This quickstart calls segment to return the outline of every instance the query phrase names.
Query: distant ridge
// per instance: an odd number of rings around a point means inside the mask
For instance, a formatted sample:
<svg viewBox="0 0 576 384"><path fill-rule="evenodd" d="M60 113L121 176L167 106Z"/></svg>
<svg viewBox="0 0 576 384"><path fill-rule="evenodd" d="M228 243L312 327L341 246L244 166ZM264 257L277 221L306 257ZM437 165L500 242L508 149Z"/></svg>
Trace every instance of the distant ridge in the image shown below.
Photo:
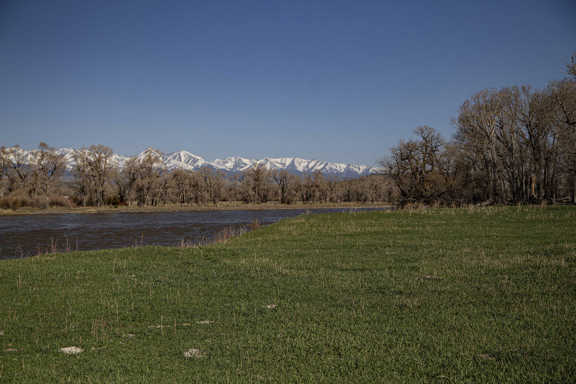
<svg viewBox="0 0 576 384"><path fill-rule="evenodd" d="M268 170L285 170L295 174L305 175L319 172L325 175L346 178L354 178L379 172L382 168L350 164L329 162L317 160L308 160L296 157L291 157L252 159L234 156L208 161L201 157L184 150L170 153L164 153L152 148L148 148L133 158L142 159L149 155L156 156L161 160L160 167L169 170L181 169L186 170L197 170L204 167L210 168L228 173L239 173L254 167L261 166ZM55 151L64 156L66 166L70 171L75 165L75 155L83 150L69 148L60 148ZM32 163L40 150L26 150L19 147L17 151L19 157L27 163ZM122 168L131 157L113 154L111 158L112 163L115 167Z"/></svg>

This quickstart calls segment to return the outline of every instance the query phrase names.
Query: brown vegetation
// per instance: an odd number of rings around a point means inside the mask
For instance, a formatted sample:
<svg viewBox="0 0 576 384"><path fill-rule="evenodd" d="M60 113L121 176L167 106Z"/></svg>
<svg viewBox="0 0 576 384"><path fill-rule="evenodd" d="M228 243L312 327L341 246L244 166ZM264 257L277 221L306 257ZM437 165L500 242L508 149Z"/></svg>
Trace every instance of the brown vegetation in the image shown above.
<svg viewBox="0 0 576 384"><path fill-rule="evenodd" d="M64 158L42 143L39 155L32 161L23 158L17 147L0 149L1 172L0 177L0 208L15 209L26 206L44 208L52 206L93 206L100 207L104 205L150 207L173 206L215 206L222 202L243 202L247 204L262 204L270 202L279 202L286 205L299 202L308 203L333 203L356 202L369 203L389 201L393 195L392 186L382 174L351 180L329 179L320 173L302 177L283 171L271 171L261 167L252 168L239 175L231 176L206 168L195 171L178 170L168 171L161 167L159 156L152 151L140 158L131 158L122 169L115 169L111 163L112 150L102 145L92 146L81 151L75 158L76 165L72 172L72 180L66 180L62 177L64 172Z"/></svg>
<svg viewBox="0 0 576 384"><path fill-rule="evenodd" d="M404 204L413 202L470 203L486 202L495 204L557 202L561 201L576 203L576 65L574 57L568 68L571 77L551 84L543 90L534 90L526 86L482 91L474 95L462 105L455 123L457 132L453 141L447 143L430 127L416 128L417 139L399 143L392 151L391 156L384 164L399 190L401 200Z"/></svg>

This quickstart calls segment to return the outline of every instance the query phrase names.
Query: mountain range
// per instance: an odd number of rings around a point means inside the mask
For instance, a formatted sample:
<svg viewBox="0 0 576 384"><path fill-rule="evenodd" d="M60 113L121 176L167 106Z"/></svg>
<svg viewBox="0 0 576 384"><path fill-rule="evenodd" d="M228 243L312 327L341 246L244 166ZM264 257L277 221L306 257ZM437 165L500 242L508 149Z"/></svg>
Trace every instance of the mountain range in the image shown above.
<svg viewBox="0 0 576 384"><path fill-rule="evenodd" d="M152 148L148 148L135 156L139 160L151 155L160 158L160 168L171 170L181 169L186 170L197 170L203 167L207 167L230 174L242 172L257 166L261 166L268 170L286 170L294 174L305 175L319 172L327 176L346 178L354 178L379 172L382 168L315 160L308 160L296 157L291 157L252 159L234 156L208 161L201 157L184 150L170 153L164 153ZM54 150L59 154L63 155L68 171L74 168L76 154L83 150L70 148L61 148ZM28 150L17 148L16 153L22 163L33 163L40 150ZM110 157L114 167L122 168L131 157L115 154Z"/></svg>

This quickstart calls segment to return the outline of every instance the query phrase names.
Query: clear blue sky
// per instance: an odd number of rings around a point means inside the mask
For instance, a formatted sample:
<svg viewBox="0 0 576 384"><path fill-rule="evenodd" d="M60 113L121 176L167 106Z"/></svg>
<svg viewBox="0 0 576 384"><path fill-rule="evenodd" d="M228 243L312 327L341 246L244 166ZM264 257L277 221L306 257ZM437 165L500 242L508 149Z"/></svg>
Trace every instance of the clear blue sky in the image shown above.
<svg viewBox="0 0 576 384"><path fill-rule="evenodd" d="M524 84L540 87L565 76L565 65L576 48L576 1L565 0L406 1L273 0L189 1L55 0L0 0L0 146L17 144L32 149L42 140L53 146L79 147L101 143L129 156L151 146L166 152L184 149L211 160L231 154L249 157L290 156L366 164L376 163L399 139L408 137L416 126L428 123L449 138L455 130L450 122L465 99L481 89Z"/></svg>

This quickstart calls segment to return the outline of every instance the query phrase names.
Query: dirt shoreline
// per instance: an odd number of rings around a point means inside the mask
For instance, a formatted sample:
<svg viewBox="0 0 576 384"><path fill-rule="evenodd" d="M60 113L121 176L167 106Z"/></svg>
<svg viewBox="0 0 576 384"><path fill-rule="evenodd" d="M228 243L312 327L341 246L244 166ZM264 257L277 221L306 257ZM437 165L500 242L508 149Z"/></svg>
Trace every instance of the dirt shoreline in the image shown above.
<svg viewBox="0 0 576 384"><path fill-rule="evenodd" d="M151 207L106 206L100 207L48 208L21 208L16 210L4 209L0 209L0 216L34 215L55 214L93 214L116 213L147 213L170 212L204 211L225 210L277 210L284 209L288 210L297 209L328 209L341 208L350 209L373 208L390 208L395 206L393 204L383 203L368 203L364 204L352 203L340 203L310 204L298 203L289 205L277 203L251 204L238 203L226 203L222 204L203 206L173 206Z"/></svg>

